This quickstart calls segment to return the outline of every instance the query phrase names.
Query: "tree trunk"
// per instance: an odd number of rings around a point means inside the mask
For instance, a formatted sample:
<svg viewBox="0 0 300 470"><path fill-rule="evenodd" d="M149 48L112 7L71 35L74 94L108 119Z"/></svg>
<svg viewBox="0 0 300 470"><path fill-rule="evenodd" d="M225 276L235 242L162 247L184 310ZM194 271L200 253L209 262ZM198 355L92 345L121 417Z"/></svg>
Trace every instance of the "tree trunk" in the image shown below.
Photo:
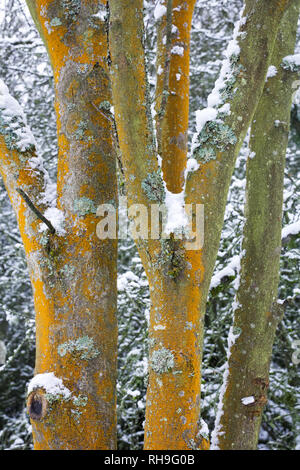
<svg viewBox="0 0 300 470"><path fill-rule="evenodd" d="M201 266L189 264L188 257L182 257L183 264L175 277L171 276L164 270L172 268L166 260L162 260L162 272L156 271L154 275L149 276L150 283L151 303L149 334L149 379L147 393L147 400L145 434L145 448L151 450L166 449L170 450L191 449L197 449L202 444L202 437L198 435L200 414L200 388L202 352L201 348L203 331L203 313L200 309L200 297L199 282L201 275Z"/></svg>
<svg viewBox="0 0 300 470"><path fill-rule="evenodd" d="M187 155L189 113L189 92L190 40L191 23L195 4L195 0L168 0L166 13L159 21L157 33L158 38L157 51L157 80L155 100L156 120L157 150L162 160L162 170L167 189L173 193L180 193L184 185L184 173L186 165Z"/></svg>
<svg viewBox="0 0 300 470"><path fill-rule="evenodd" d="M32 203L43 213L48 206L40 201L48 181L39 159L34 170L33 161L35 154L31 147L23 151L8 148L8 138L1 140L1 172L16 212L27 257L34 294L37 344L35 377L29 387L28 410L31 417L35 449L116 449L116 362L117 340L116 305L116 240L98 240L96 233L97 218L96 213L98 205L109 202L116 206L117 201L115 159L112 142L107 47L106 1L90 1L72 2L28 0L30 10L48 50L54 73L55 83L58 140L59 146L57 186L57 212L64 215L64 232L48 230L40 234L40 222L23 197L16 193L20 190L28 194Z"/></svg>
<svg viewBox="0 0 300 470"><path fill-rule="evenodd" d="M111 77L116 120L126 180L129 203L143 205L150 215L152 204L162 204L166 199L181 191L184 182L185 203L205 204L205 236L203 247L191 250L171 232L169 238L136 237L136 242L149 280L152 305L150 319L150 353L149 382L147 394L145 436L145 449L184 449L205 447L198 425L200 410L201 361L203 321L208 291L218 249L228 189L235 161L263 90L266 75L279 25L288 1L247 1L239 29L235 33L234 47L230 47L222 72L223 89L217 86L212 104L214 119L204 125L194 142L194 156L184 181L182 174L185 165L186 147L178 145L180 134L186 130L187 89L181 115L180 110L180 81L175 82L179 58L173 58L175 69L172 69L172 39L170 35L171 8L181 6L188 15L186 38L182 36L180 17L176 24L182 45L175 43L174 55L180 55L187 71L189 29L193 3L188 8L186 2L167 2L166 17L161 19L159 38L163 35L163 23L167 30L166 53L159 44L158 64L165 62L162 81L157 84L160 91L156 93L158 117L158 149L163 159L163 180L157 159L157 151L151 127L151 116L144 63L142 1L137 0L130 2L110 0L110 49L112 62ZM181 116L176 126L172 112ZM171 153L175 154L173 164L169 162ZM178 135L173 135L173 124Z"/></svg>
<svg viewBox="0 0 300 470"><path fill-rule="evenodd" d="M289 135L292 94L296 89L291 86L297 77L297 73L284 68L284 57L293 53L295 44L300 2L296 1L290 7L282 21L273 53L271 64L275 67L276 74L267 78L266 84L252 123L247 166L247 177L245 215L245 225L243 233L240 280L234 309L234 320L229 339L228 362L224 377L215 429L211 448L225 450L255 450L257 445L263 409L267 401L267 391L269 383L269 369L276 329L283 313L283 308L277 301L281 244L283 185L286 149Z"/></svg>

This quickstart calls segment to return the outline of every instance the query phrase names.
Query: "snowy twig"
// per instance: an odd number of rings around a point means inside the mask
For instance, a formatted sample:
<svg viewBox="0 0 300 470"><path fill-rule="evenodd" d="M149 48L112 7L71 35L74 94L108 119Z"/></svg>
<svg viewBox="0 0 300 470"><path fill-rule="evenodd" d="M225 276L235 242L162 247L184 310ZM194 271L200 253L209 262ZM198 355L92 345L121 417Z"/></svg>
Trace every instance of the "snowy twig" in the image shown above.
<svg viewBox="0 0 300 470"><path fill-rule="evenodd" d="M32 211L33 211L40 220L46 224L52 234L55 234L55 229L49 220L36 208L28 196L22 189L18 188L16 190L23 198Z"/></svg>

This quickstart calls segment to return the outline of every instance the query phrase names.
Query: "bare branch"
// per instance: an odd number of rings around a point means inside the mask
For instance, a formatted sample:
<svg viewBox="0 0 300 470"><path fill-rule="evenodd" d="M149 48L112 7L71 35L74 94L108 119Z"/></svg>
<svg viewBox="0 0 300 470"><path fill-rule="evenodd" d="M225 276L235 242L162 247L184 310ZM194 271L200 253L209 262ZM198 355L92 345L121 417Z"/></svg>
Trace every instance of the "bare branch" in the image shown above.
<svg viewBox="0 0 300 470"><path fill-rule="evenodd" d="M35 206L32 202L27 194L20 188L16 188L16 190L23 198L32 211L36 214L39 219L46 224L52 234L55 234L55 229L51 223Z"/></svg>

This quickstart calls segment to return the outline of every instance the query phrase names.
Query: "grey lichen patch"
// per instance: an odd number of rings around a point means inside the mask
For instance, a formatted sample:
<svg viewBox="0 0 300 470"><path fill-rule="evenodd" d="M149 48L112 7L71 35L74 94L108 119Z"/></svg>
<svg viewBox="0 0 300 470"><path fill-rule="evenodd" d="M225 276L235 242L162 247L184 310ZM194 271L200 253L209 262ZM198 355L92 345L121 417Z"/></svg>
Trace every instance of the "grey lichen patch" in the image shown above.
<svg viewBox="0 0 300 470"><path fill-rule="evenodd" d="M150 363L152 370L158 374L162 374L168 372L174 368L175 361L174 360L174 356L172 352L168 349L163 347L162 348L154 351L153 352L150 358Z"/></svg>
<svg viewBox="0 0 300 470"><path fill-rule="evenodd" d="M191 330L195 327L194 326L193 322L186 321L185 325L184 330Z"/></svg>
<svg viewBox="0 0 300 470"><path fill-rule="evenodd" d="M150 349L154 347L156 343L156 339L152 337L148 337L148 344Z"/></svg>
<svg viewBox="0 0 300 470"><path fill-rule="evenodd" d="M84 410L84 407L87 405L88 401L88 397L83 395L79 395L78 397L73 397L72 400L73 404L76 409L71 409L71 415L75 422L78 424L80 423L80 420Z"/></svg>
<svg viewBox="0 0 300 470"><path fill-rule="evenodd" d="M74 340L70 340L58 346L58 353L62 358L68 353L77 357L79 355L80 359L87 360L92 359L96 357L100 354L100 351L95 347L93 338L91 338L88 336L84 336Z"/></svg>
<svg viewBox="0 0 300 470"><path fill-rule="evenodd" d="M103 101L99 104L99 109L103 110L104 111L109 112L111 108L111 103L109 101L105 100Z"/></svg>
<svg viewBox="0 0 300 470"><path fill-rule="evenodd" d="M239 59L240 58L236 55L232 55L230 58L230 73L228 73L224 81L224 87L220 90L220 94L222 102L222 104L224 104L233 97L234 89L237 81L237 77L244 71L244 67L240 64L238 63ZM244 80L243 78L240 80Z"/></svg>
<svg viewBox="0 0 300 470"><path fill-rule="evenodd" d="M144 192L149 200L154 201L158 203L163 203L165 199L165 191L163 181L162 179L160 170L158 170L158 171L150 173L147 176L143 181L141 185Z"/></svg>
<svg viewBox="0 0 300 470"><path fill-rule="evenodd" d="M72 400L73 403L76 408L81 408L86 406L88 401L88 397L83 395L79 395L78 397L73 397ZM83 412L79 412L81 416L82 413Z"/></svg>
<svg viewBox="0 0 300 470"><path fill-rule="evenodd" d="M83 196L83 197L74 200L74 210L76 214L80 217L83 217L89 214L96 214L97 209L95 204L92 200L88 198Z"/></svg>
<svg viewBox="0 0 300 470"><path fill-rule="evenodd" d="M54 287L56 283L56 270L53 261L50 257L44 257L40 260L40 264L41 268L47 271L47 283L50 287Z"/></svg>
<svg viewBox="0 0 300 470"><path fill-rule="evenodd" d="M60 18L56 17L51 20L50 24L52 27L56 27L62 25L62 22Z"/></svg>
<svg viewBox="0 0 300 470"><path fill-rule="evenodd" d="M74 103L68 103L67 106L67 110L70 112L76 110L76 104Z"/></svg>
<svg viewBox="0 0 300 470"><path fill-rule="evenodd" d="M45 397L47 401L50 406L58 402L62 402L63 401L65 402L69 400L70 398L71 397L67 397L62 393L47 393L46 392Z"/></svg>
<svg viewBox="0 0 300 470"><path fill-rule="evenodd" d="M94 18L92 17L88 19L88 23L91 28L95 30L100 30L100 26L97 21L97 18Z"/></svg>
<svg viewBox="0 0 300 470"><path fill-rule="evenodd" d="M76 64L76 71L78 74L83 76L87 74L91 69L91 68L90 64Z"/></svg>
<svg viewBox="0 0 300 470"><path fill-rule="evenodd" d="M88 127L88 123L84 120L81 120L78 125L77 129L74 134L75 139L78 140L83 140L84 136L85 133Z"/></svg>
<svg viewBox="0 0 300 470"><path fill-rule="evenodd" d="M64 14L66 19L70 21L75 21L80 11L81 7L81 0L61 0L61 3L63 8Z"/></svg>
<svg viewBox="0 0 300 470"><path fill-rule="evenodd" d="M172 235L169 239L161 239L161 250L157 259L156 264L162 271L165 276L175 280L177 279L184 270L186 266L185 252L183 248L180 240L176 240Z"/></svg>
<svg viewBox="0 0 300 470"><path fill-rule="evenodd" d="M28 156L26 152L24 153L23 154L20 148L20 147L17 146L14 148L20 152L19 155L19 159L21 162L21 163L25 164L27 162L28 158ZM35 147L33 146L30 148L32 149Z"/></svg>
<svg viewBox="0 0 300 470"><path fill-rule="evenodd" d="M193 438L192 438L188 440L187 443L189 449L193 450L197 450L199 449L197 445L197 444Z"/></svg>
<svg viewBox="0 0 300 470"><path fill-rule="evenodd" d="M67 278L71 278L75 273L76 272L76 268L75 267L68 264L65 264L61 270L60 271L60 272L63 276Z"/></svg>
<svg viewBox="0 0 300 470"><path fill-rule="evenodd" d="M201 162L206 163L214 159L216 159L216 154L213 148L211 147L202 147L204 148L199 148L197 154L195 154L198 161L200 160Z"/></svg>
<svg viewBox="0 0 300 470"><path fill-rule="evenodd" d="M216 119L218 120L207 122L198 136L198 144L194 151L194 158L200 161L207 162L214 158L214 149L218 150L222 152L226 150L229 145L233 145L238 141L233 131L229 126L224 124L222 120Z"/></svg>

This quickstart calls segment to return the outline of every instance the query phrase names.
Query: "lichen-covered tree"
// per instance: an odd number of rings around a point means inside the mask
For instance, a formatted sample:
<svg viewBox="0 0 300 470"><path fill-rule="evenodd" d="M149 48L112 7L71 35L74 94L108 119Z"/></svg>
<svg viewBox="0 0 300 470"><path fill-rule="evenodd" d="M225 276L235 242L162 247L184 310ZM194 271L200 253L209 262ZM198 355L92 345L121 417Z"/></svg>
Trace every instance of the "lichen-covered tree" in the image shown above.
<svg viewBox="0 0 300 470"><path fill-rule="evenodd" d="M51 183L36 149L35 141L27 125L25 116L2 81L0 85L0 170L17 218L26 254L33 290L36 315L36 355L35 376L28 389L28 410L32 423L35 449L114 449L116 445L116 355L117 332L116 317L116 240L99 240L96 234L96 225L99 220L95 213L99 204L109 202L115 205L117 200L115 159L110 114L110 92L108 72L106 13L106 1L92 1L28 0L27 4L48 50L54 74L55 85L58 143L57 183Z"/></svg>
<svg viewBox="0 0 300 470"><path fill-rule="evenodd" d="M26 0L48 50L54 72L59 152L56 202L40 157L36 156L33 140L22 112L1 82L1 172L17 216L30 270L37 316L37 351L36 374L28 389L28 411L31 416L36 449L115 449L115 376L116 358L115 281L115 240L98 240L96 236L96 209L98 204L116 201L115 169L110 110L113 103L129 204L151 212L154 205L167 203L167 236L135 235L136 243L149 281L151 302L149 337L150 354L145 429L145 449L208 449L207 429L201 419L200 394L204 312L219 244L228 190L236 159L250 125L257 130L250 145L255 147L261 140L266 116L274 122L267 105L262 105L267 89L265 81L276 54L280 29L288 9L296 3L291 0L246 0L215 87L208 99L208 108L197 113L197 130L188 156L189 64L190 30L195 0L160 0L153 5L153 12L158 24L157 79L154 123L146 71L143 14L143 0L80 0ZM176 237L185 230L183 203L204 205L204 244L192 250L188 241ZM218 421L214 439L224 436L225 425L228 439L223 448L254 448L260 418L251 429L251 439L238 444L233 431L243 433L245 420L236 421L226 418L226 402L222 400L224 423ZM257 398L245 382L245 394L235 393L230 405L237 403L248 411ZM247 317L240 329L250 332L247 299L241 283L238 295ZM297 72L299 59L291 58L276 64L282 75L287 66ZM251 191L251 174L260 173L255 160L249 162L248 195ZM246 272L247 255L252 267L251 244L243 258L242 280ZM276 281L272 266L272 283L267 297L275 298ZM269 173L263 161L262 184L268 184ZM268 300L258 298L258 307L263 313ZM260 196L266 209L270 195L267 191ZM280 196L273 211L281 219ZM108 64L112 86L112 100L109 92ZM280 90L280 96L290 92L288 87ZM252 333L258 333L264 340L262 327ZM255 112L263 125L255 124ZM253 242L261 244L261 232ZM238 336L235 328L228 339ZM268 349L273 338L268 334ZM276 248L279 243L276 225ZM262 214L263 224L269 224ZM194 206L193 217L198 221ZM259 354L259 343L254 356Z"/></svg>
<svg viewBox="0 0 300 470"><path fill-rule="evenodd" d="M282 318L284 306L277 299L281 247L283 191L285 159L289 133L292 96L299 84L299 71L293 58L299 14L300 0L295 0L287 10L281 22L274 49L264 89L252 122L246 175L247 181L246 190L245 223L243 235L240 277L234 309L234 321L231 331L228 352L228 364L225 370L216 424L213 436L212 448L237 450L246 449L255 449L257 445L263 409L267 401L267 392L269 385L269 370L274 340L277 327Z"/></svg>
<svg viewBox="0 0 300 470"><path fill-rule="evenodd" d="M149 374L146 408L145 437L145 449L199 449L207 447L200 418L200 394L203 323L208 291L218 249L229 185L235 161L262 96L280 25L286 11L295 2L287 0L246 0L215 87L208 99L208 107L197 114L197 134L193 137L191 157L187 160L187 143L189 88L189 35L194 2L182 0L159 1L153 12L158 22L157 85L155 100L156 126L152 125L151 106L148 90L144 47L143 0L110 0L109 44L111 61L111 76L114 108L129 203L143 205L151 212L151 205L166 203L170 218L175 212L179 224L173 223L169 238L136 236L136 243L149 280L151 303L149 335L150 339ZM183 240L176 239L176 230L182 229L182 201L204 205L204 242L201 248L190 250ZM275 217L281 218L281 207ZM264 176L261 184L269 184ZM268 193L261 198L270 198Z"/></svg>

